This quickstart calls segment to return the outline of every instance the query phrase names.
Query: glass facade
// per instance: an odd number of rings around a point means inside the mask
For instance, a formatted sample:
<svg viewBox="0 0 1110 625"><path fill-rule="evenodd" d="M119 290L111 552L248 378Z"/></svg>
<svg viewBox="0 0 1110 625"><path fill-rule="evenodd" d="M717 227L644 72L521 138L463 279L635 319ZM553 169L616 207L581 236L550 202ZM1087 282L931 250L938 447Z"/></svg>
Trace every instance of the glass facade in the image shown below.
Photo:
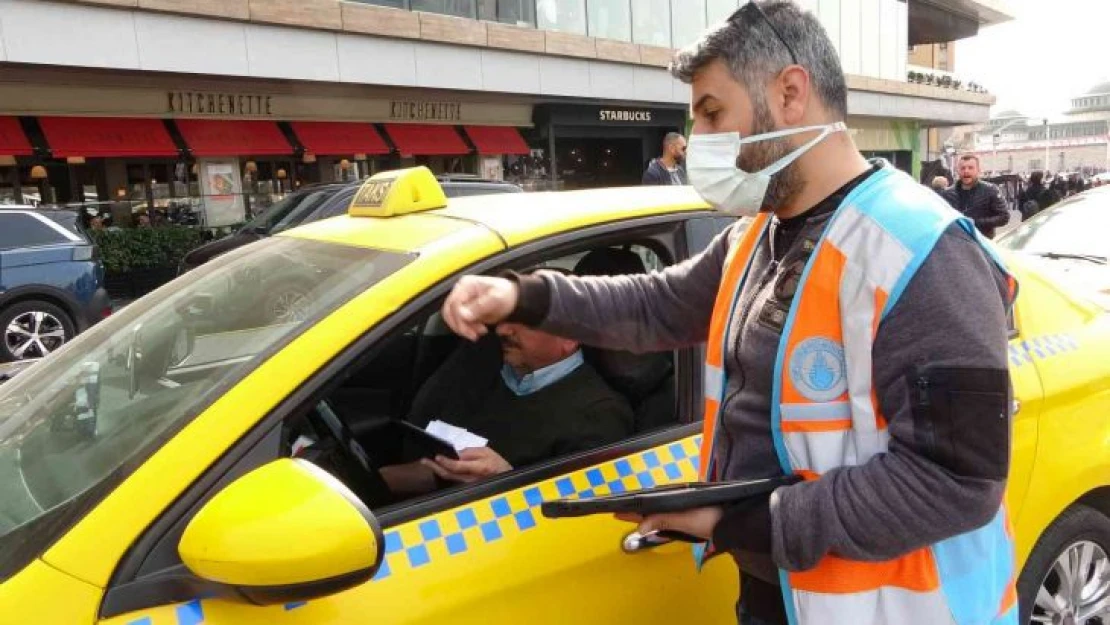
<svg viewBox="0 0 1110 625"><path fill-rule="evenodd" d="M586 5L585 0L536 0L536 18L538 29L587 35Z"/></svg>
<svg viewBox="0 0 1110 625"><path fill-rule="evenodd" d="M368 4L458 16L538 28L544 30L570 33L655 46L679 48L694 42L708 26L726 20L745 0L356 0Z"/></svg>
<svg viewBox="0 0 1110 625"><path fill-rule="evenodd" d="M587 4L588 16L588 32L591 36L608 39L623 41L632 41L632 24L629 0L589 0Z"/></svg>
<svg viewBox="0 0 1110 625"><path fill-rule="evenodd" d="M672 47L681 48L695 42L706 28L706 0L672 0Z"/></svg>
<svg viewBox="0 0 1110 625"><path fill-rule="evenodd" d="M478 18L483 20L494 21L521 26L536 26L535 0L478 0Z"/></svg>
<svg viewBox="0 0 1110 625"><path fill-rule="evenodd" d="M707 5L707 24L712 25L724 21L738 9L741 2L745 2L748 0L708 0Z"/></svg>
<svg viewBox="0 0 1110 625"><path fill-rule="evenodd" d="M475 0L410 0L411 6L411 10L431 12L462 17L474 17L476 14L476 5Z"/></svg>
<svg viewBox="0 0 1110 625"><path fill-rule="evenodd" d="M634 43L666 47L670 47L671 13L671 0L632 0L633 39Z"/></svg>

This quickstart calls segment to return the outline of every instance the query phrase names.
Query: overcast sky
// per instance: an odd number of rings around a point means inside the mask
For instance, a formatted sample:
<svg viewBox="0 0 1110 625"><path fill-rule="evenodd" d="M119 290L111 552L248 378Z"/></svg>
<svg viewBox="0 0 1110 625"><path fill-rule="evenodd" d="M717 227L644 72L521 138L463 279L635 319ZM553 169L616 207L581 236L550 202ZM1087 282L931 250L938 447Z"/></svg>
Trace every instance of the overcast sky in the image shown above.
<svg viewBox="0 0 1110 625"><path fill-rule="evenodd" d="M1016 109L1030 116L1057 116L1069 107L1071 98L1083 93L1099 82L1110 81L1110 65L1106 61L1110 43L1110 0L1009 0L1018 16L1013 21L982 29L977 37L956 43L956 73L966 80L981 83L999 98L992 114L1007 109Z"/></svg>

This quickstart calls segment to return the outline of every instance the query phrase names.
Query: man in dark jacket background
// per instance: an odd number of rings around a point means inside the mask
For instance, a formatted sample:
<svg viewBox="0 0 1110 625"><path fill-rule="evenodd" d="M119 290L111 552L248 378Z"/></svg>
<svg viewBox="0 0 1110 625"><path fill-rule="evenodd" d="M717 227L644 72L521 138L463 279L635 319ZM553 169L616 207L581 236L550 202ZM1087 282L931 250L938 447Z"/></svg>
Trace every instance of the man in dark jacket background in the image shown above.
<svg viewBox="0 0 1110 625"><path fill-rule="evenodd" d="M687 184L686 172L683 166L685 160L686 146L686 140L680 133L670 132L664 138L662 155L658 158L652 160L643 174L642 185L683 185Z"/></svg>
<svg viewBox="0 0 1110 625"><path fill-rule="evenodd" d="M959 180L941 196L955 209L974 221L975 225L984 236L992 239L997 228L1006 225L1010 220L1009 212L998 188L993 184L980 180L980 162L978 156L971 154L966 154L960 157L958 168Z"/></svg>

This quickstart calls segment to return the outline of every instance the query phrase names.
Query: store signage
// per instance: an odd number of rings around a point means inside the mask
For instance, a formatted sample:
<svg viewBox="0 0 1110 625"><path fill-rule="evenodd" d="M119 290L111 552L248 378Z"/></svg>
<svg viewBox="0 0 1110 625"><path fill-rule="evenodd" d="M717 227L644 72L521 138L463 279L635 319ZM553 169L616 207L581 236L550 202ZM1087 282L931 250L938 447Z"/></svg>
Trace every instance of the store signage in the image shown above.
<svg viewBox="0 0 1110 625"><path fill-rule="evenodd" d="M652 112L644 110L604 109L599 110L599 120L611 122L652 122Z"/></svg>
<svg viewBox="0 0 1110 625"><path fill-rule="evenodd" d="M411 121L457 122L462 120L462 104L454 102L416 101L400 100L393 100L390 104L390 118L394 120Z"/></svg>
<svg viewBox="0 0 1110 625"><path fill-rule="evenodd" d="M167 95L168 112L172 114L229 115L264 117L273 115L273 96L262 95L184 91L169 91Z"/></svg>

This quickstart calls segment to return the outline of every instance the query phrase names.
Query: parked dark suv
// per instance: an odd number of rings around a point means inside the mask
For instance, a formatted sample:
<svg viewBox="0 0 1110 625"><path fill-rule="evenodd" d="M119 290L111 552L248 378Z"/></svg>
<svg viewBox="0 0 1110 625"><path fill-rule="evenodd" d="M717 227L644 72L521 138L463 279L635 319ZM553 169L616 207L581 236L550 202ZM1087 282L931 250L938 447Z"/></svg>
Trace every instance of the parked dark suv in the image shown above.
<svg viewBox="0 0 1110 625"><path fill-rule="evenodd" d="M208 243L193 250L185 256L179 268L179 273L184 273L222 254L252 242L307 223L344 214L362 181L344 183L332 183L307 186L287 196L257 216L233 234L222 239ZM438 177L447 198L489 194L524 192L520 186L510 183L457 175Z"/></svg>
<svg viewBox="0 0 1110 625"><path fill-rule="evenodd" d="M65 210L45 210L28 207L0 207L0 362L40 358L47 355L75 336L111 313L111 303L103 286L104 270L94 245L81 228L78 212Z"/></svg>

